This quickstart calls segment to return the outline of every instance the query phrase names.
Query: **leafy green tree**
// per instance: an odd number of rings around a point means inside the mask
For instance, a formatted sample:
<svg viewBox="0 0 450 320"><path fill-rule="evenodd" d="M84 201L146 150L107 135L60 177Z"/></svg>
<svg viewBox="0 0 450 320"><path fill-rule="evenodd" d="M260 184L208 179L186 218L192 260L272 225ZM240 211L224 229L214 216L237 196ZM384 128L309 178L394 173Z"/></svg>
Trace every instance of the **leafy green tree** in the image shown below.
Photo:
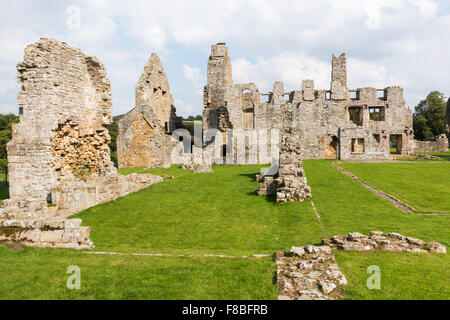
<svg viewBox="0 0 450 320"><path fill-rule="evenodd" d="M7 143L11 140L12 136L12 124L17 123L19 119L19 117L13 114L0 114L0 159L6 159L7 157L7 152L6 147Z"/></svg>
<svg viewBox="0 0 450 320"><path fill-rule="evenodd" d="M445 97L441 92L432 90L424 100L420 101L418 105L415 107L414 120L414 126L415 136L417 140L429 140L443 133L445 128L446 104Z"/></svg>
<svg viewBox="0 0 450 320"><path fill-rule="evenodd" d="M110 136L111 136L111 140L109 144L110 149L111 153L111 159L116 167L118 167L117 148L118 125L118 118L114 118L114 119L113 123L107 126Z"/></svg>
<svg viewBox="0 0 450 320"><path fill-rule="evenodd" d="M201 122L202 118L202 115L196 115L198 116L193 117L195 116L190 116L184 120L189 121L200 120Z"/></svg>

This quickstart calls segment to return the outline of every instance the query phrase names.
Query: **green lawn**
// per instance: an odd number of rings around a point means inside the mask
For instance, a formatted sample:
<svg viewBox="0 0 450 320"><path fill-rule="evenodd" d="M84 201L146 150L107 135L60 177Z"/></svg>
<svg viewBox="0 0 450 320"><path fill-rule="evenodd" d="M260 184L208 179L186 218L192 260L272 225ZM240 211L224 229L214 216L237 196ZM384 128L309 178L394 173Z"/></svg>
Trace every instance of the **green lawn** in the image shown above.
<svg viewBox="0 0 450 320"><path fill-rule="evenodd" d="M272 257L259 259L200 257L161 257L135 256L128 253L214 254L241 255L264 253L272 255L278 250L288 249L293 245L319 244L324 233L308 201L301 203L277 204L273 199L256 196L254 191L259 187L253 176L259 172L259 166L233 166L229 167L214 167L215 174L194 174L176 167L145 171L141 169L119 171L124 174L135 172L173 175L175 178L115 201L89 209L77 215L83 219L83 224L91 226L91 237L97 247L95 251L111 251L127 253L123 255L93 255L77 251L27 248L21 252L0 246L0 274L9 276L0 278L0 299L187 299L276 299L277 295L274 279L276 267ZM429 241L434 240L450 246L450 216L419 216L407 215L344 175L326 161L304 161L305 169L315 204L330 236L356 231L366 233L375 230L400 233ZM350 284L345 290L349 299L417 299L450 298L450 283L448 275L450 259L448 255L337 252L336 258ZM72 292L66 288L65 281L68 276L65 271L69 265L78 265L82 272L82 290ZM365 288L367 277L366 270L369 265L379 265L382 271L382 290L370 291Z"/></svg>
<svg viewBox="0 0 450 320"><path fill-rule="evenodd" d="M412 215L407 214L396 208L388 201L379 197L363 187L357 182L349 178L325 161L304 161L305 169L312 192L314 202L330 235L343 235L349 232L359 232L367 234L371 231L398 232L405 235L417 237L427 241L437 240L447 246L450 246L450 216ZM403 164L390 164L389 168L399 165L399 171ZM380 175L387 178L388 172L379 172ZM434 166L443 166L450 171L450 166L438 164ZM409 164L413 166L421 166L425 164Z"/></svg>
<svg viewBox="0 0 450 320"><path fill-rule="evenodd" d="M411 206L420 212L450 212L450 164L426 163L411 164L407 163L396 164L388 163L343 163L341 166L347 170L352 172L365 181L383 191L394 196L403 202Z"/></svg>
<svg viewBox="0 0 450 320"><path fill-rule="evenodd" d="M277 295L276 287L273 283L275 269L271 257L259 259L197 258L177 257L109 256L94 255L66 250L38 249L27 248L23 251L15 252L5 247L0 247L0 299L149 299L157 300L190 299L246 299L276 299ZM65 272L70 265L79 266L81 273L81 290L69 290L65 284L70 275Z"/></svg>
<svg viewBox="0 0 450 320"><path fill-rule="evenodd" d="M349 285L343 288L345 292L351 299L360 300L403 300L407 299L428 300L433 300L437 299L448 300L450 297L450 260L447 255L402 253L378 252L364 253L337 251L336 258L342 272L346 275ZM366 285L367 279L371 275L367 273L368 266L379 266L381 273L381 290L369 290Z"/></svg>
<svg viewBox="0 0 450 320"><path fill-rule="evenodd" d="M296 244L319 243L323 236L320 225L315 217L310 202L295 203L284 206L264 197L257 196L255 192L260 184L255 181L255 175L260 171L260 166L214 167L214 174L194 174L176 167L167 170L159 169L148 171L154 173L168 173L177 177L115 201L86 210L75 217L83 218L83 224L91 227L92 238L98 250L146 253L195 253L238 254L242 255L263 253L270 254L279 249L287 249ZM122 173L131 173L128 169Z"/></svg>

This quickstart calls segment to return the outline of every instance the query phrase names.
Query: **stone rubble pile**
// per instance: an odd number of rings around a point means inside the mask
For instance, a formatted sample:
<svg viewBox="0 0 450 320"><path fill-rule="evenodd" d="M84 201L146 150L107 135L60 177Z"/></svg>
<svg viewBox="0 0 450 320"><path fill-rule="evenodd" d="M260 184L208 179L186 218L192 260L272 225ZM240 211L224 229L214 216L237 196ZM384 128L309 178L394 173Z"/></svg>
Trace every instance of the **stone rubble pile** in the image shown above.
<svg viewBox="0 0 450 320"><path fill-rule="evenodd" d="M335 236L330 239L323 239L323 244L337 250L355 251L364 252L379 250L393 252L433 253L446 254L446 247L439 243L434 241L426 243L425 241L418 239L401 235L397 233L385 233L378 231L373 231L367 236L357 232L348 234L347 236Z"/></svg>
<svg viewBox="0 0 450 320"><path fill-rule="evenodd" d="M341 299L345 296L340 292L339 287L347 284L347 280L340 270L335 260L334 256L330 247L305 246L307 247L293 247L290 252L277 252L277 279L279 294L278 300L336 300Z"/></svg>
<svg viewBox="0 0 450 320"><path fill-rule="evenodd" d="M187 162L182 164L182 170L190 170L196 173L213 173L211 165L211 157L207 155L209 151L208 148L202 148L194 146L193 145L192 152Z"/></svg>

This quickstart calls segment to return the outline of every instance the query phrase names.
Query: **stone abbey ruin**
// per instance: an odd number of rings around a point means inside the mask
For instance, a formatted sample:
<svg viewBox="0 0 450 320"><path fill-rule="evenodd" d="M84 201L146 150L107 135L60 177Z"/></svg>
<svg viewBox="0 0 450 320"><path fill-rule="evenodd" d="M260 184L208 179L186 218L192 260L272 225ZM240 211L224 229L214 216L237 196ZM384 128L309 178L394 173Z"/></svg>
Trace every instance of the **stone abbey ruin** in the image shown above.
<svg viewBox="0 0 450 320"><path fill-rule="evenodd" d="M119 121L118 160L120 168L145 168L169 167L173 164L182 164L184 168L199 172L211 172L211 164L274 164L267 172L256 177L261 183L259 195L275 195L279 202L302 201L312 196L302 164L302 159L387 160L391 158L391 142L395 142L397 154L412 155L417 147L431 151L449 145L446 136L439 137L435 142L415 142L412 124L412 112L406 107L401 87L347 89L346 55L332 58L331 90L316 90L312 80L303 80L301 90L285 92L283 82L275 82L272 92L265 94L260 92L254 83L233 84L231 62L226 45L221 43L212 46L212 52L208 62L207 84L204 90L203 132L194 137L183 127L181 118L177 116L167 77L158 56L152 54L136 87L134 108ZM8 145L8 155L10 182L10 199L4 200L0 208L0 242L16 241L33 246L83 249L93 247L89 227L81 227L81 219L66 219L71 215L93 206L110 201L163 181L162 177L146 174L119 175L110 158L110 137L106 126L112 123L111 87L104 67L97 58L85 56L80 50L53 39L42 38L37 42L26 47L24 59L17 67L21 88L18 98L20 109L20 122L13 126L13 136Z"/></svg>
<svg viewBox="0 0 450 320"><path fill-rule="evenodd" d="M90 231L89 227L81 227L81 220L77 219L66 220L68 216L98 204L110 201L162 181L161 177L149 175L119 175L110 158L110 150L108 144L110 137L106 126L112 122L112 108L110 83L106 76L106 70L97 58L85 56L82 52L56 40L42 38L36 43L26 47L24 60L17 65L18 75L22 89L18 96L18 102L20 106L20 122L13 126L13 136L7 147L10 182L10 199L4 200L0 209L0 241L19 241L25 244L40 247L50 246L64 248L91 248L93 244L89 238Z"/></svg>
<svg viewBox="0 0 450 320"><path fill-rule="evenodd" d="M331 90L315 90L314 80L303 80L301 90L285 92L283 82L275 82L272 92L265 94L260 93L254 83L242 84L233 84L231 62L226 44L218 44L212 47L212 53L208 63L208 83L205 89L204 129L216 128L223 132L229 128L245 130L278 129L289 127L300 131L298 143L300 158L306 159L374 160L390 158L390 136L395 136L399 154L408 155L414 153L413 116L412 111L407 108L403 96L403 89L395 86L381 89L373 88L362 88L351 90L347 88L346 54L332 58Z"/></svg>

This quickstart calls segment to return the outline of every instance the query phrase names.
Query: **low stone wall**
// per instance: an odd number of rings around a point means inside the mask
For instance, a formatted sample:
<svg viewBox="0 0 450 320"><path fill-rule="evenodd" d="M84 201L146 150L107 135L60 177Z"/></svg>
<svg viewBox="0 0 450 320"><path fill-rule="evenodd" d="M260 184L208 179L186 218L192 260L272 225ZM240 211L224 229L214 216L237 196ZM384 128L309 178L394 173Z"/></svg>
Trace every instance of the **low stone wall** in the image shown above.
<svg viewBox="0 0 450 320"><path fill-rule="evenodd" d="M415 140L415 147L414 151L417 153L418 152L447 152L449 147L449 141L446 136L445 134L444 134L437 137L432 141L421 141Z"/></svg>
<svg viewBox="0 0 450 320"><path fill-rule="evenodd" d="M65 210L66 214L72 214L100 204L115 200L122 197L148 187L152 185L163 181L163 177L147 174L133 174L125 176L119 174L98 178L82 182L78 180L65 181L52 189L52 203L59 208Z"/></svg>
<svg viewBox="0 0 450 320"><path fill-rule="evenodd" d="M323 239L323 244L337 250L355 251L364 252L379 250L393 252L436 253L446 254L446 247L439 243L434 241L426 243L425 241L418 239L401 235L397 233L384 233L380 231L373 231L367 236L357 232L355 233L350 233L346 236L335 236L330 239Z"/></svg>
<svg viewBox="0 0 450 320"><path fill-rule="evenodd" d="M62 182L52 189L52 201L55 206L49 208L46 201L34 200L3 200L0 210L0 242L20 242L26 246L83 249L93 248L95 244L89 239L90 227L81 227L81 219L65 219L69 216L86 209L122 197L163 181L163 177L146 174L141 175L135 174L124 176L118 174L101 178L95 177L92 181L68 180Z"/></svg>
<svg viewBox="0 0 450 320"><path fill-rule="evenodd" d="M94 248L94 245L89 238L90 232L90 228L81 226L81 219L72 219L68 220L57 217L49 220L36 220L32 219L20 220L0 220L0 243L5 242L19 242L24 245L39 247L46 247L78 249L87 249Z"/></svg>

